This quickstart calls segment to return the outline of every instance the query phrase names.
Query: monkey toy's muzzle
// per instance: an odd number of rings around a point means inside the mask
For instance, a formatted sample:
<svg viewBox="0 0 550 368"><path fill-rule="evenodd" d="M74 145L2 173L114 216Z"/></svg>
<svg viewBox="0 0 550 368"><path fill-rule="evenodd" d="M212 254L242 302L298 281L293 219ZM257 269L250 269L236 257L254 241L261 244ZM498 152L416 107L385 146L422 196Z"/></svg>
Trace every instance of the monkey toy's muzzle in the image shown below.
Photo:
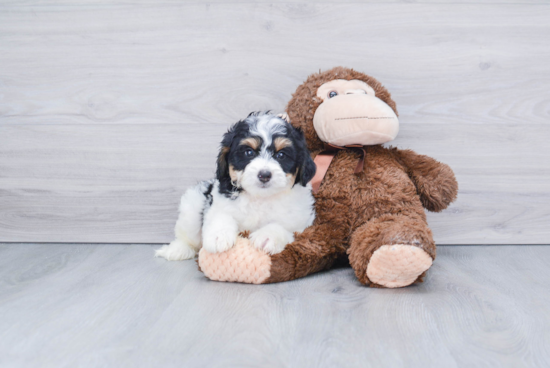
<svg viewBox="0 0 550 368"><path fill-rule="evenodd" d="M398 119L394 111L385 103L376 97L365 94L348 94L333 97L324 101L315 112L313 123L316 133L322 141L335 145L342 146L354 144L367 145L374 145L389 142L397 136L399 129Z"/></svg>

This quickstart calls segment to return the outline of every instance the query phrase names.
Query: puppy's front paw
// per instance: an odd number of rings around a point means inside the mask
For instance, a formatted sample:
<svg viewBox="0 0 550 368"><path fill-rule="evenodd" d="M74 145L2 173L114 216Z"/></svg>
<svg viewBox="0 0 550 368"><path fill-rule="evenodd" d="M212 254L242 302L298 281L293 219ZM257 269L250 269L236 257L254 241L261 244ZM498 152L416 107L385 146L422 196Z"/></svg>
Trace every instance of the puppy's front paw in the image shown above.
<svg viewBox="0 0 550 368"><path fill-rule="evenodd" d="M230 229L219 229L215 230L213 229L203 234L203 247L207 252L212 253L216 253L223 252L231 248L235 243L237 236L237 232Z"/></svg>
<svg viewBox="0 0 550 368"><path fill-rule="evenodd" d="M252 245L257 249L262 250L269 254L273 255L282 252L287 244L292 242L294 238L293 234L283 229L273 228L267 226L250 234L249 238Z"/></svg>

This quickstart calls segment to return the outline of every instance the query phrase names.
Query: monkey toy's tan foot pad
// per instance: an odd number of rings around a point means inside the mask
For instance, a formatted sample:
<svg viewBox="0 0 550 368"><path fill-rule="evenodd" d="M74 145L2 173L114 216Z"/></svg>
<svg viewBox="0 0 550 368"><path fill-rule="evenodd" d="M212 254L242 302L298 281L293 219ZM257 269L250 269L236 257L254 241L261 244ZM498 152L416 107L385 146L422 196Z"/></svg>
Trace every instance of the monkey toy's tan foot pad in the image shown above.
<svg viewBox="0 0 550 368"><path fill-rule="evenodd" d="M395 245L384 245L375 251L370 259L366 272L370 282L390 288L394 288L408 286L417 280L418 276L430 268L432 264L432 260L431 256L419 247L408 245L397 244Z"/></svg>
<svg viewBox="0 0 550 368"><path fill-rule="evenodd" d="M266 253L256 249L249 245L249 240L239 237L233 247L225 252L217 253L210 253L201 248L198 259L199 267L206 277L214 281L237 282L245 283L260 284L269 278L271 266L271 257Z"/></svg>

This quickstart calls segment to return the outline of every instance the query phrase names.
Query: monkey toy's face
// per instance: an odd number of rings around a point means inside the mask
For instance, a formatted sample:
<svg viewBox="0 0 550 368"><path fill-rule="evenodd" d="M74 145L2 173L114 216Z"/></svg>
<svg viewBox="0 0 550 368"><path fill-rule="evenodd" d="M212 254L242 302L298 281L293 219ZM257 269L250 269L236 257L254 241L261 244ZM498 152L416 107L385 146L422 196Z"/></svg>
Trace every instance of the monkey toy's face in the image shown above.
<svg viewBox="0 0 550 368"><path fill-rule="evenodd" d="M399 130L399 124L398 119L393 109L380 99L376 97L374 89L364 82L359 80L351 80L337 79L322 84L317 91L317 98L323 100L315 112L313 120L314 128L319 138L324 142L340 146L356 144L367 145L374 145L389 142L395 138Z"/></svg>

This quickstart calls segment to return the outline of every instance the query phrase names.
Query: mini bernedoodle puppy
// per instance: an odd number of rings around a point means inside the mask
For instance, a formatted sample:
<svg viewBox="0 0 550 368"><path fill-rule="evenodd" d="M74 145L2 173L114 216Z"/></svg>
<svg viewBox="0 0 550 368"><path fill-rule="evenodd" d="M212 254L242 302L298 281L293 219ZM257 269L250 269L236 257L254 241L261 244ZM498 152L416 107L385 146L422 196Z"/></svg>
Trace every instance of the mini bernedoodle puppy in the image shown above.
<svg viewBox="0 0 550 368"><path fill-rule="evenodd" d="M294 238L294 232L301 232L313 223L315 217L314 202L309 182L314 176L316 168L307 148L303 133L289 124L285 114L275 115L268 113L252 113L245 119L234 124L223 137L217 163L216 179L201 182L196 186L187 190L181 199L180 212L175 228L176 239L156 251L156 255L171 260L180 260L193 258L201 247L211 253L226 251L233 246L240 232L249 231L251 245L270 254L280 253Z"/></svg>

